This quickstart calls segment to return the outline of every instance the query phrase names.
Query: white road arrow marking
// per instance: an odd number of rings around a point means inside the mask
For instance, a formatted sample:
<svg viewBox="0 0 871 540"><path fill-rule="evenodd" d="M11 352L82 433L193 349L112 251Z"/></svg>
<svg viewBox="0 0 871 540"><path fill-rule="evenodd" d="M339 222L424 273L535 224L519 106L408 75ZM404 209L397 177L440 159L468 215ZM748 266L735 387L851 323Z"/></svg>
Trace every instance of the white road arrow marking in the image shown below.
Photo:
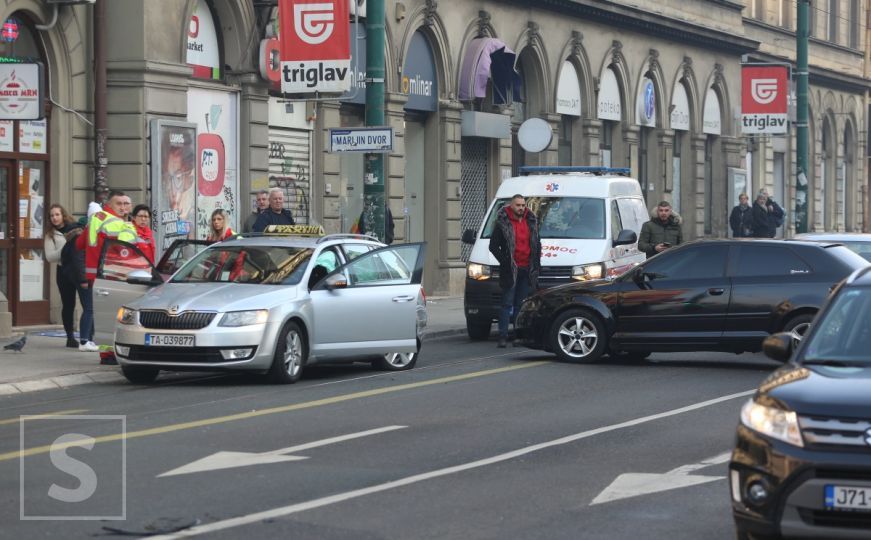
<svg viewBox="0 0 871 540"><path fill-rule="evenodd" d="M610 502L622 499L706 483L723 479L723 476L712 476L690 475L691 472L710 466L727 462L732 452L727 452L694 464L684 465L663 474L635 473L628 473L620 475L589 504L593 505Z"/></svg>
<svg viewBox="0 0 871 540"><path fill-rule="evenodd" d="M188 464L158 475L158 477L163 477L262 464L302 460L309 459L305 456L286 455L293 453L340 442L406 428L408 426L388 426L330 438L299 445L261 453L221 451Z"/></svg>

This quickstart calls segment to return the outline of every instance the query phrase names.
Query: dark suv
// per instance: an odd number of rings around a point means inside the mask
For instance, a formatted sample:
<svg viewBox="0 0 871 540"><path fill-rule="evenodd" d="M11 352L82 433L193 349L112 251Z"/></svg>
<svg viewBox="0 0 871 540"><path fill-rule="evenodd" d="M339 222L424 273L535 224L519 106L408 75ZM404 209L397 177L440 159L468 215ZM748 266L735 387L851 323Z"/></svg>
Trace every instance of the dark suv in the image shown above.
<svg viewBox="0 0 871 540"><path fill-rule="evenodd" d="M553 351L562 361L593 362L608 352L623 353L642 358L655 351L724 351L736 353L761 350L763 339L776 332L787 331L798 342L833 287L855 270L866 266L868 262L842 245L807 242L785 242L781 240L703 240L682 245L663 252L613 280L563 285L536 293L522 304L516 320L517 334L523 345Z"/></svg>
<svg viewBox="0 0 871 540"><path fill-rule="evenodd" d="M742 409L730 469L732 507L739 538L761 538L778 535L808 538L871 538L871 271L870 267L855 272L834 293L788 364L773 373L762 383L754 397ZM764 350L768 356L779 361L788 361L795 342L786 334L775 334L764 341Z"/></svg>

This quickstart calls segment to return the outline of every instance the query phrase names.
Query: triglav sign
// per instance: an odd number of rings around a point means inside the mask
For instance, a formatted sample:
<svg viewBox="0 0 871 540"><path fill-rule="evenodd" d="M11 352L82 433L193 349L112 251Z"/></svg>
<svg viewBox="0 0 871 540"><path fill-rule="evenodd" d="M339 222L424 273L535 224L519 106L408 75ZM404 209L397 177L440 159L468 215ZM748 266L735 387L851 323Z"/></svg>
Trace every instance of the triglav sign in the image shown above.
<svg viewBox="0 0 871 540"><path fill-rule="evenodd" d="M746 134L758 133L783 134L788 132L788 115L789 67L785 65L756 65L742 65L742 132Z"/></svg>
<svg viewBox="0 0 871 540"><path fill-rule="evenodd" d="M339 93L349 89L351 81L348 2L341 0L318 1L294 0L279 0L280 28L280 48L281 90L287 93L303 93L322 92Z"/></svg>

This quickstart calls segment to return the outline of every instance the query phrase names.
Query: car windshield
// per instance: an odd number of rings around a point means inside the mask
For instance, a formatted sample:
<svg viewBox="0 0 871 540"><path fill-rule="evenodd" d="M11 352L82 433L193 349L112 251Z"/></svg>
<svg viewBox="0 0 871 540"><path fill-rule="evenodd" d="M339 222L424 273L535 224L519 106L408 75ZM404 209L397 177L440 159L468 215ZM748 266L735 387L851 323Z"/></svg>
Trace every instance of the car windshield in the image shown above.
<svg viewBox="0 0 871 540"><path fill-rule="evenodd" d="M871 287L849 287L843 289L833 301L820 320L815 323L817 327L810 336L802 361L810 363L832 361L855 365L871 366L871 303Z"/></svg>
<svg viewBox="0 0 871 540"><path fill-rule="evenodd" d="M871 242L854 242L846 241L842 242L847 248L856 253L862 257L867 261L871 262Z"/></svg>
<svg viewBox="0 0 871 540"><path fill-rule="evenodd" d="M578 197L526 197L527 207L537 216L539 223L539 232L542 239L550 238L555 239L563 238L580 239L605 239L605 205L603 199ZM482 234L482 238L491 238L499 211L510 203L510 199L498 199L489 215Z"/></svg>
<svg viewBox="0 0 871 540"><path fill-rule="evenodd" d="M279 246L263 246L227 245L219 244L200 253L181 268L172 278L171 283L202 283L206 282L287 285L293 285L299 283L313 253L311 248Z"/></svg>

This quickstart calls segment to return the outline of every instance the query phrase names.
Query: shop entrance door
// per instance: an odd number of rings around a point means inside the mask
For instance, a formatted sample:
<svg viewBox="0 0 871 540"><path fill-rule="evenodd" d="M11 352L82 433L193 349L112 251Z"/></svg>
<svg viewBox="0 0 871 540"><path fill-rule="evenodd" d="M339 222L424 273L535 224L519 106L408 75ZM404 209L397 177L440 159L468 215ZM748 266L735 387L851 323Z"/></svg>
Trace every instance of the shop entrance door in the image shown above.
<svg viewBox="0 0 871 540"><path fill-rule="evenodd" d="M49 309L47 264L45 260L43 240L46 224L45 196L45 161L16 161L0 160L0 181L2 196L0 211L4 213L0 222L3 228L0 243L0 265L3 275L0 281L16 326L49 323Z"/></svg>

